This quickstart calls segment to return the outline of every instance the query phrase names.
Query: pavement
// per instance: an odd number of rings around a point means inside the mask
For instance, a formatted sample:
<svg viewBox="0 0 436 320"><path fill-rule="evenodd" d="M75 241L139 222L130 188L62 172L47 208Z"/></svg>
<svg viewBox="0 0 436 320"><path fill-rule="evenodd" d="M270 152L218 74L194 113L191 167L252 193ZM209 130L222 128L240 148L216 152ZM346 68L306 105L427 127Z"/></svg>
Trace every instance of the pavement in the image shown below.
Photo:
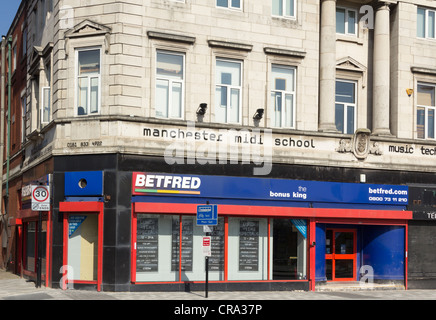
<svg viewBox="0 0 436 320"><path fill-rule="evenodd" d="M377 290L355 291L324 291L326 292L289 291L209 291L207 299L204 292L100 292L84 290L64 290L48 288L44 287L36 288L35 283L0 269L0 300L114 300L169 301L169 300L188 303L213 301L218 302L226 301L228 303L232 301L243 301L253 303L266 303L270 301L296 300L300 301L307 300L326 300L330 301L335 300L408 300L436 300L436 290Z"/></svg>

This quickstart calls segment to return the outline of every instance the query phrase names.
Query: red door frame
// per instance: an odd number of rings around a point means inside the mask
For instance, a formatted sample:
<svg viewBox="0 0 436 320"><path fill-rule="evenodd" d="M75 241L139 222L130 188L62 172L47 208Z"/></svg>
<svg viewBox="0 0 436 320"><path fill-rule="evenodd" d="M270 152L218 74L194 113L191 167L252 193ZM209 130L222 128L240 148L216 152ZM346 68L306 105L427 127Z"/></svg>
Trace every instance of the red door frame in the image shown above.
<svg viewBox="0 0 436 320"><path fill-rule="evenodd" d="M102 277L103 248L103 236L104 206L103 202L59 202L59 214L64 213L63 218L63 264L65 267L68 263L68 229L69 231L68 216L71 214L98 214L98 251L97 274L97 281L88 281L74 280L73 283L93 284L97 284L97 291L101 291ZM68 282L68 279L62 283L62 289L66 290ZM66 272L62 275L65 276L68 269L63 271Z"/></svg>
<svg viewBox="0 0 436 320"><path fill-rule="evenodd" d="M329 228L328 228L326 230L332 230L332 251L330 254L326 254L325 257L326 260L332 260L332 282L337 281L356 281L356 265L357 243L356 237L357 233L356 229ZM336 254L335 251L336 240L335 233L338 232L342 232L353 233L353 254ZM335 278L335 264L336 260L353 260L353 278Z"/></svg>

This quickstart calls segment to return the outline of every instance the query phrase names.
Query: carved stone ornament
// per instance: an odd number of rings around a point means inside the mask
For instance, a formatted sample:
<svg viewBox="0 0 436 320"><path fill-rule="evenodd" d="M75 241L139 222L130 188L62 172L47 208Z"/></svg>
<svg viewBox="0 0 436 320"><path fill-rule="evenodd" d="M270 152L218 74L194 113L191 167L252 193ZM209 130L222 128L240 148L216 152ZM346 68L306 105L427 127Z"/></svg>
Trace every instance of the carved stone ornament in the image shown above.
<svg viewBox="0 0 436 320"><path fill-rule="evenodd" d="M378 155L382 155L382 151L379 146L378 142L374 142L371 146L370 136L372 132L368 129L357 129L352 139L341 139L339 142L339 147L334 150L340 153L345 153L352 152L356 158L360 160L365 160L369 154Z"/></svg>

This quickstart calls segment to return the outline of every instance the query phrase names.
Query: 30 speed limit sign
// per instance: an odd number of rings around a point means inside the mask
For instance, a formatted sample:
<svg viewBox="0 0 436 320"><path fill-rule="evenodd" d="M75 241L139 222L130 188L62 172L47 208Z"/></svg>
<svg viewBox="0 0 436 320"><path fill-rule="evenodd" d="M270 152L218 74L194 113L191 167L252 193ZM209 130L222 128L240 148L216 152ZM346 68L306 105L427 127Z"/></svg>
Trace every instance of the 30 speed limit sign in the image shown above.
<svg viewBox="0 0 436 320"><path fill-rule="evenodd" d="M37 186L32 186L31 201L31 207L33 211L50 211L50 199L49 186L39 185Z"/></svg>

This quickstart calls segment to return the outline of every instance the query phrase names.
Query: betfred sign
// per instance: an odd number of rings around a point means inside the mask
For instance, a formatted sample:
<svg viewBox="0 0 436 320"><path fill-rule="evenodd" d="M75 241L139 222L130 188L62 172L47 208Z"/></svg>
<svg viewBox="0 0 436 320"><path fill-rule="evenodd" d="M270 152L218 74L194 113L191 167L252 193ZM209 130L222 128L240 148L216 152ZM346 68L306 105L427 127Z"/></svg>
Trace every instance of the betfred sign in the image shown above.
<svg viewBox="0 0 436 320"><path fill-rule="evenodd" d="M195 176L183 175L158 174L154 173L144 173L134 172L132 178L132 186L133 184L132 193L133 195L156 194L184 194L199 195L200 193L199 189L201 185L201 179Z"/></svg>

